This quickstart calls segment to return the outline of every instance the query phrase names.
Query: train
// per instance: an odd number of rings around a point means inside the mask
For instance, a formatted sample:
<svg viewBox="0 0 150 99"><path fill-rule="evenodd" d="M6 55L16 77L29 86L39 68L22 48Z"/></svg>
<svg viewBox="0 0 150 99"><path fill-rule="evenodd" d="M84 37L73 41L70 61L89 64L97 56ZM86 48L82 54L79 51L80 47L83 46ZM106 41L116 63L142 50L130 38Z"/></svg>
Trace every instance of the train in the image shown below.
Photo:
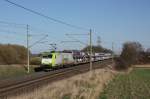
<svg viewBox="0 0 150 99"><path fill-rule="evenodd" d="M77 64L86 63L90 61L90 54L88 53L83 52L79 51L77 51L73 50L75 51L60 51L46 52L42 53L41 65L40 67L44 69L50 69L63 67L67 66L71 66ZM92 61L97 61L104 60L112 58L112 54L110 53L95 53L91 55L92 59Z"/></svg>

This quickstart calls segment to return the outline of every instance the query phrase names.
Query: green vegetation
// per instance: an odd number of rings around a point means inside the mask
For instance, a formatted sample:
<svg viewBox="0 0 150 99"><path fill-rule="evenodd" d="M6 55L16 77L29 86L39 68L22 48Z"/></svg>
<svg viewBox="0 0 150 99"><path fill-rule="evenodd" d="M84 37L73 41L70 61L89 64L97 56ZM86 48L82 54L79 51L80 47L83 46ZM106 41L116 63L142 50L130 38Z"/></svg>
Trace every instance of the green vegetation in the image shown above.
<svg viewBox="0 0 150 99"><path fill-rule="evenodd" d="M99 99L149 99L150 97L150 69L134 69L133 71L128 74L120 74L112 80L104 90L102 94L101 92Z"/></svg>
<svg viewBox="0 0 150 99"><path fill-rule="evenodd" d="M25 67L18 65L19 66L13 65L4 65L2 66L1 64L0 69L0 80L3 79L11 78L12 77L16 77L20 76L27 75L27 72ZM31 73L35 72L34 71L33 65L32 67L31 65L30 72Z"/></svg>

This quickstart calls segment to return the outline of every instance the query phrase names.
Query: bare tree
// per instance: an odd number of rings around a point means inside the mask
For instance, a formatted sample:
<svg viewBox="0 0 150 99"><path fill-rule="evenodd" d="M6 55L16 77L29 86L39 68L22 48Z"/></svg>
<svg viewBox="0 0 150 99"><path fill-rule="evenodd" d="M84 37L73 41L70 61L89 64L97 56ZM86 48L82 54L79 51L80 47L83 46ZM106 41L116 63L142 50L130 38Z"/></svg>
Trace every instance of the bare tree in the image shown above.
<svg viewBox="0 0 150 99"><path fill-rule="evenodd" d="M122 52L119 58L115 59L117 60L116 63L116 67L120 69L124 69L129 67L133 64L134 64L138 63L141 59L142 58L142 54L144 51L143 47L142 46L139 42L127 42L123 44Z"/></svg>

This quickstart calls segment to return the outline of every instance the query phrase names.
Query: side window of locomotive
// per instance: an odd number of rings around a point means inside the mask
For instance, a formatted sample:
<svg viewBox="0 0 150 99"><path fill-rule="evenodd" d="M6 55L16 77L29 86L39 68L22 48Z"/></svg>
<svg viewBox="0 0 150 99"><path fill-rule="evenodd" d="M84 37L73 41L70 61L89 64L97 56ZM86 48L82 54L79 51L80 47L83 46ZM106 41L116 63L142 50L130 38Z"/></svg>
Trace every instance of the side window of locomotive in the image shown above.
<svg viewBox="0 0 150 99"><path fill-rule="evenodd" d="M43 58L47 58L47 56L42 56Z"/></svg>

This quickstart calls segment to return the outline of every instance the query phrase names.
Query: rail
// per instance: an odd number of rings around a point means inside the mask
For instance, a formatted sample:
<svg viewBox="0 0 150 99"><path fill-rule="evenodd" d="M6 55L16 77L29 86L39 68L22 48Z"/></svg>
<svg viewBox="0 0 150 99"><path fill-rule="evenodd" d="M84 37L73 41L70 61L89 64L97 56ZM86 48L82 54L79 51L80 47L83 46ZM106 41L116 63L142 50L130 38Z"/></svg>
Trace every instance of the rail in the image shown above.
<svg viewBox="0 0 150 99"><path fill-rule="evenodd" d="M74 75L82 73L89 71L89 66L88 64L90 63L85 63L83 64L67 68L56 70L49 72L41 74L43 75L38 74L38 76L30 76L20 80L19 79L15 81L8 81L10 82L4 81L0 86L0 98L7 98L7 96L9 96L23 93L24 92L28 92L48 83L56 81L62 79L73 76ZM93 69L102 68L106 65L109 64L111 64L111 60L106 60L102 61L98 61L93 63L94 64ZM5 82L7 83L4 83Z"/></svg>

